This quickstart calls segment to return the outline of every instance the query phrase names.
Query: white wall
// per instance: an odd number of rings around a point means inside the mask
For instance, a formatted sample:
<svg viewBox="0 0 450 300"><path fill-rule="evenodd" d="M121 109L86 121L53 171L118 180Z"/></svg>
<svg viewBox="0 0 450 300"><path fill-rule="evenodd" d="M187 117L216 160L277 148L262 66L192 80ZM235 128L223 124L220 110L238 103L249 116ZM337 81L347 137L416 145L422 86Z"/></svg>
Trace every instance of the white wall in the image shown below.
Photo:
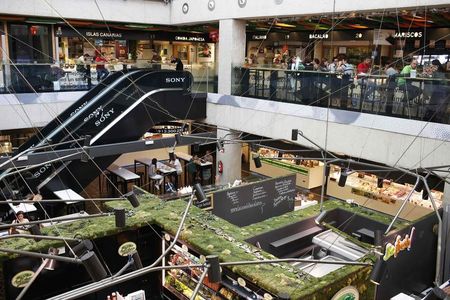
<svg viewBox="0 0 450 300"><path fill-rule="evenodd" d="M5 14L50 17L59 18L61 14L64 18L96 20L103 20L94 0L79 0L75 1L69 0L0 0L0 13ZM127 0L96 0L106 21L158 24L168 24L170 21L170 5L166 5L161 1ZM46 3L47 1L53 8Z"/></svg>
<svg viewBox="0 0 450 300"><path fill-rule="evenodd" d="M210 22L222 19L230 19L272 17L303 15L318 15L326 13L331 13L333 10L333 0L318 0L313 2L309 1L295 0L247 0L246 6L242 9L238 4L238 0L215 0L215 9L211 11L208 8L208 0L176 0L172 2L171 20L172 24L181 23ZM449 0L382 0L372 1L350 0L336 0L335 12L358 11L366 11L383 10L384 8L388 11L394 8L414 8L418 6L449 6ZM182 11L182 7L185 2L189 5L189 11L186 15Z"/></svg>
<svg viewBox="0 0 450 300"><path fill-rule="evenodd" d="M165 5L162 1L134 0L97 0L104 16L107 21L157 24L205 23L222 19L234 19L289 16L331 13L333 9L333 0L318 0L313 2L296 0L248 0L244 8L239 7L238 0L215 0L215 9L211 11L208 8L208 0L173 0L170 5ZM65 18L96 20L103 20L100 13L93 0L0 0L0 13L5 14L50 17L59 17L59 13ZM397 8L414 8L418 6L449 6L449 0L384 0L372 1L350 0L336 0L335 12L352 11L368 11ZM186 15L181 11L184 3L189 4L189 11ZM56 9L54 10L47 5L46 1Z"/></svg>
<svg viewBox="0 0 450 300"><path fill-rule="evenodd" d="M208 94L207 123L272 138L291 140L291 130L295 128L302 130L305 135L324 148L326 140L328 150L391 165L395 164L400 157L398 165L408 168L445 165L450 164L450 125L437 124L418 121L330 109L328 116L329 120L327 127L327 109L323 108L240 97ZM299 137L298 144L313 147L310 143ZM326 139L326 131L328 126L328 139Z"/></svg>

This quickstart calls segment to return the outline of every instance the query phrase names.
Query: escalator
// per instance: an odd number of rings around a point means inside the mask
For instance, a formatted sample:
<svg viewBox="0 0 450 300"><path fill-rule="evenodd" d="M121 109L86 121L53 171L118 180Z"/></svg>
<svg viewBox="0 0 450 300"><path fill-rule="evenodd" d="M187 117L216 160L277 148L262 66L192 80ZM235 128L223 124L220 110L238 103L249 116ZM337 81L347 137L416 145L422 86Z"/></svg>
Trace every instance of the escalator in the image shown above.
<svg viewBox="0 0 450 300"><path fill-rule="evenodd" d="M91 135L90 146L97 145L134 141L140 138L148 129L157 124L173 120L188 119L202 119L206 117L206 99L191 93L192 76L189 72L175 71L134 70L126 73L119 72L110 76L82 97L41 130L39 134L33 137L19 148L16 153L38 152L31 148L53 144L67 142L67 144L51 147L54 149L79 148L83 146L83 141L74 141ZM21 189L27 192L30 188L34 191L39 191L44 196L51 197L52 191L70 188L78 193L93 180L113 162L117 159L117 155L98 158L93 158L87 162L77 160L49 163L33 170L25 177L26 185L21 177L7 176L13 170L5 170L0 176L10 189L15 190Z"/></svg>

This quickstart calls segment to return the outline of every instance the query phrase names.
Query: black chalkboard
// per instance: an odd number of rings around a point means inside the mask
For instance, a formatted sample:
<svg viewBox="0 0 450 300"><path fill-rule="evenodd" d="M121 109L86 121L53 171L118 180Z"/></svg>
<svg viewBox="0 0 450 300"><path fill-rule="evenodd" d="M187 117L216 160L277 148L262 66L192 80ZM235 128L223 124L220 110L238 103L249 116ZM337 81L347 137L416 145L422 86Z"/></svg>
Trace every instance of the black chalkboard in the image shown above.
<svg viewBox="0 0 450 300"><path fill-rule="evenodd" d="M296 177L294 174L285 176L241 186L213 193L213 208L212 213L240 227L259 222L269 218L283 214L294 209L295 187Z"/></svg>

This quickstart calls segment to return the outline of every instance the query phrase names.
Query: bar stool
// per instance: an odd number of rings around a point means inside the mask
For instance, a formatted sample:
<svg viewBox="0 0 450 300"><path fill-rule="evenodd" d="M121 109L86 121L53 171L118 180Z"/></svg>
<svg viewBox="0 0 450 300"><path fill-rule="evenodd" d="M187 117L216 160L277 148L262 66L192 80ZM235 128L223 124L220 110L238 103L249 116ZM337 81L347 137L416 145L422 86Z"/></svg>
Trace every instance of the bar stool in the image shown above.
<svg viewBox="0 0 450 300"><path fill-rule="evenodd" d="M163 180L163 176L158 174L156 174L149 177L149 185L148 189L151 193L155 194L159 194L159 192L157 193L155 193L164 187L160 187L158 190L157 186L160 186L160 181Z"/></svg>

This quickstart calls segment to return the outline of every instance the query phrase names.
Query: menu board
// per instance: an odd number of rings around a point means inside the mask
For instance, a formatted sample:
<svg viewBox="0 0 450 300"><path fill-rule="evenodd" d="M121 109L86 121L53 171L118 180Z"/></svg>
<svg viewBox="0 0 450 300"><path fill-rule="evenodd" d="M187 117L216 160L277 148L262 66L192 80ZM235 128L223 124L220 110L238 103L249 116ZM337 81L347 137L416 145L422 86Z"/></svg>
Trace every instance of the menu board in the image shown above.
<svg viewBox="0 0 450 300"><path fill-rule="evenodd" d="M266 219L286 213L294 209L294 200L296 192L296 188L295 184L296 180L295 174L285 176L228 189L214 193L213 197L214 203L212 212L216 215L240 227L245 226L262 221Z"/></svg>

